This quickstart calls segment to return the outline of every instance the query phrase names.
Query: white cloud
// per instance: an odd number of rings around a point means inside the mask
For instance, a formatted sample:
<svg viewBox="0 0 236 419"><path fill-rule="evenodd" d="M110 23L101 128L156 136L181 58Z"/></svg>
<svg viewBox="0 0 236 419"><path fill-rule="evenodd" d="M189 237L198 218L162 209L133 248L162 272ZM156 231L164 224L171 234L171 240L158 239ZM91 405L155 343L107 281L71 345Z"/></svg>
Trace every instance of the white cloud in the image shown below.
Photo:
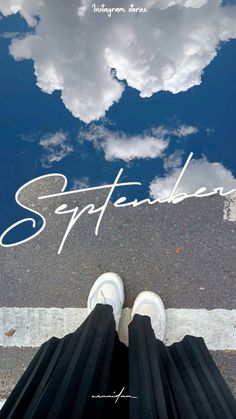
<svg viewBox="0 0 236 419"><path fill-rule="evenodd" d="M22 33L18 32L5 32L0 34L0 38L10 39L17 38L22 38Z"/></svg>
<svg viewBox="0 0 236 419"><path fill-rule="evenodd" d="M61 131L51 134L47 134L40 140L39 144L43 147L45 152L41 159L42 165L45 167L50 167L54 162L58 162L60 161L73 151L73 147L70 143L66 133Z"/></svg>
<svg viewBox="0 0 236 419"><path fill-rule="evenodd" d="M0 0L0 11L4 16L8 16L10 15L19 13L24 17L27 22L29 26L35 26L37 22L37 21L34 16L38 15L38 13L40 9L44 4L44 0L36 0L32 1L26 0Z"/></svg>
<svg viewBox="0 0 236 419"><path fill-rule="evenodd" d="M181 166L182 162L183 151L178 151L180 150L176 151L172 154L171 154L167 157L164 158L163 166L166 171L172 169L176 168Z"/></svg>
<svg viewBox="0 0 236 419"><path fill-rule="evenodd" d="M181 125L176 129L172 131L174 135L180 138L189 135L195 134L199 131L198 130L196 127L184 125Z"/></svg>
<svg viewBox="0 0 236 419"><path fill-rule="evenodd" d="M61 90L61 96L65 105L74 115L87 123L102 117L112 104L120 99L124 88L122 80L126 81L128 85L138 90L141 97L148 97L161 90L176 93L187 90L193 86L200 84L203 70L216 56L220 43L236 37L236 5L221 6L221 0L136 0L135 6L146 6L149 12L139 15L113 13L111 19L105 14L93 13L91 5L95 1L87 0L73 0L69 2L54 0L0 0L0 11L5 15L19 12L31 26L35 26L35 34L27 34L25 38L13 40L10 51L16 60L33 59L38 86L45 92L51 93L55 90ZM119 0L119 7L127 7L130 3L126 0ZM105 5L112 5L112 1L108 0ZM36 14L40 19L35 19Z"/></svg>
<svg viewBox="0 0 236 419"><path fill-rule="evenodd" d="M179 136L179 132L181 132L181 136L193 134L197 132L197 129L193 127L189 127L189 131L186 125L183 130L181 126L174 130L161 127L157 128L153 128L141 134L133 135L129 135L119 131L112 131L101 125L91 124L88 128L80 132L80 138L85 140L92 141L97 149L103 149L107 161L118 159L128 162L134 159L146 158L147 159L161 157L169 144L169 140L171 135Z"/></svg>
<svg viewBox="0 0 236 419"><path fill-rule="evenodd" d="M210 163L205 157L198 160L192 159L184 174L178 187L175 193L180 193L184 192L188 194L195 193L200 187L206 187L210 192L217 187L224 187L225 191L236 188L236 180L233 176L232 173L221 164L217 162ZM156 177L150 184L149 190L151 198L165 198L169 196L183 168L172 168L164 177L160 178Z"/></svg>
<svg viewBox="0 0 236 419"><path fill-rule="evenodd" d="M72 185L71 190L75 190L87 188L91 185L88 184L90 183L89 178L89 177L84 176L80 178L79 179L75 178L72 179Z"/></svg>

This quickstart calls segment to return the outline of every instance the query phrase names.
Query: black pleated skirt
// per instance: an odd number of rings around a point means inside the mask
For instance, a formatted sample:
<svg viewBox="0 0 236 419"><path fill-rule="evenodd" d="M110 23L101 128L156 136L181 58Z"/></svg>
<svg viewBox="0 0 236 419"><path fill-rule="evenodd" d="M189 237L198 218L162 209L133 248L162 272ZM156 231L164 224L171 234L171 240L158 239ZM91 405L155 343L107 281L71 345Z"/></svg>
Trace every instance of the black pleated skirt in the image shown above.
<svg viewBox="0 0 236 419"><path fill-rule="evenodd" d="M236 402L222 376L216 366L202 338L187 336L180 342L168 347L156 339L150 321L149 317L136 315L129 326L129 349L119 341L111 306L98 304L93 311L76 331L60 339L53 337L42 345L7 400L0 413L0 419L45 419L73 418L82 419L129 419L236 419Z"/></svg>

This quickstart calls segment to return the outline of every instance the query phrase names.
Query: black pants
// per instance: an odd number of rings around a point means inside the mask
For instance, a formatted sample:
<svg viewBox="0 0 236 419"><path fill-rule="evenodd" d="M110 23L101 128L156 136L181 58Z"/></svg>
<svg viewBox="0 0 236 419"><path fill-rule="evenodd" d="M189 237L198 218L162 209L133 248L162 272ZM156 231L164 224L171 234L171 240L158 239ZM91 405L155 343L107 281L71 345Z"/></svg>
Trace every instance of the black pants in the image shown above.
<svg viewBox="0 0 236 419"><path fill-rule="evenodd" d="M98 304L93 311L76 331L60 339L54 337L42 345L7 400L0 413L0 419L45 419L74 418L81 419L127 419L176 419L236 419L236 402L214 362L202 338L187 336L180 342L167 347L160 341L156 340L149 317L136 315L129 326L129 349L119 341L111 306Z"/></svg>

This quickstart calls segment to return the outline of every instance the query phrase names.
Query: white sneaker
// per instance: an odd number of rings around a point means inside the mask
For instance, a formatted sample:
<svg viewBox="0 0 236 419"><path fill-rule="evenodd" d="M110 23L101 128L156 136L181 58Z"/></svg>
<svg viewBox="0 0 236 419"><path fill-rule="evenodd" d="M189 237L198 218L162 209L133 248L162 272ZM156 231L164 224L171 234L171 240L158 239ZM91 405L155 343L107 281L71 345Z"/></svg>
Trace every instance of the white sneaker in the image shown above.
<svg viewBox="0 0 236 419"><path fill-rule="evenodd" d="M122 280L118 274L110 272L106 272L97 278L92 287L89 294L87 302L87 308L89 313L93 310L97 303L104 304L110 304L113 308L113 312L116 324L116 330L118 330L119 322L121 315L122 308L124 301L124 289Z"/></svg>
<svg viewBox="0 0 236 419"><path fill-rule="evenodd" d="M134 316L136 314L149 316L151 320L151 324L155 334L156 338L163 341L165 333L166 323L166 315L164 305L162 299L156 293L149 291L143 291L136 297L131 314L131 320Z"/></svg>

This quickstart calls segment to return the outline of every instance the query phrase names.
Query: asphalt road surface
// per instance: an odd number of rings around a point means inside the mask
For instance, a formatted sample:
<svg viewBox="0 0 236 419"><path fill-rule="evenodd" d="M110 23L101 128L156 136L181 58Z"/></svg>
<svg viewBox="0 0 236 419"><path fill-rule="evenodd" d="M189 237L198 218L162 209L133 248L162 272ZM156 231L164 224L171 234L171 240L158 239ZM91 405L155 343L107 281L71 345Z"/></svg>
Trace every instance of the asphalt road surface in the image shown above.
<svg viewBox="0 0 236 419"><path fill-rule="evenodd" d="M58 179L48 179L36 183L23 190L19 197L22 203L44 215L46 222L44 230L35 238L23 244L14 247L0 248L0 313L2 307L60 307L85 307L88 293L96 277L106 271L116 271L124 280L126 296L125 307L131 307L135 296L142 290L147 289L158 292L164 301L166 308L208 309L223 309L228 311L235 309L236 285L236 222L223 220L224 201L223 197L201 198L192 198L175 205L171 204L142 205L137 207L115 208L110 202L101 221L98 237L94 234L99 213L91 214L84 212L74 225L67 238L60 254L57 253L73 213L55 215L55 209L66 202L68 210L78 206L79 211L93 202L97 208L103 205L108 193L94 191L38 200L38 196L51 194L59 192L62 185ZM35 352L37 348L15 347L6 344L0 348L0 399L5 399L24 370ZM214 359L236 395L236 378L235 348L229 350L213 351ZM4 326L0 316L0 333L5 334Z"/></svg>

